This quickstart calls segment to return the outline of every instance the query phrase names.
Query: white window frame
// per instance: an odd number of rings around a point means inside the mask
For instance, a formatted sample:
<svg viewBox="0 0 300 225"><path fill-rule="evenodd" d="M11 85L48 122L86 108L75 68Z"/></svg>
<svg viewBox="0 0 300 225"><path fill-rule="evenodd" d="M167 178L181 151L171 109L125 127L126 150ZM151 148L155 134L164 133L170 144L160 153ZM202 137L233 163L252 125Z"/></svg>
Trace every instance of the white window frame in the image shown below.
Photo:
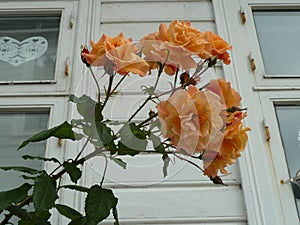
<svg viewBox="0 0 300 225"><path fill-rule="evenodd" d="M274 76L266 74L263 62L262 56L259 45L258 36L255 28L252 10L262 10L266 9L270 10L274 9L287 9L300 10L300 2L293 1L279 4L277 0L269 3L261 3L265 1L249 1L249 4L247 8L245 8L245 12L247 15L247 28L248 44L251 50L249 53L249 58L253 58L255 62L256 68L253 72L256 79L257 84L254 88L258 90L277 89L279 90L288 89L292 86L300 89L300 71L298 76L291 75L287 76L280 76L278 75Z"/></svg>
<svg viewBox="0 0 300 225"><path fill-rule="evenodd" d="M0 112L25 112L27 111L38 112L42 110L49 110L49 114L48 129L61 124L66 120L67 116L68 108L68 104L66 104L69 98L63 97L58 98L50 97L35 97L31 98L25 97L16 98L12 97L7 97L5 98L0 98ZM47 141L46 148L45 157L56 157L60 160L64 160L65 156L65 151L62 150L66 147L64 141L61 146L58 143L58 138L51 138ZM45 163L44 169L49 172L54 169L53 165L50 163ZM21 143L25 140L20 140L20 145Z"/></svg>
<svg viewBox="0 0 300 225"><path fill-rule="evenodd" d="M232 58L232 65L224 67L225 78L231 81L239 91L243 97L243 106L248 107L248 116L245 123L253 129L249 134L249 138L248 147L239 161L241 172L242 181L248 216L248 225L284 225L299 224L299 220L296 211L285 208L296 204L286 201L293 199L291 187L289 185L283 186L280 182L281 179L288 179L287 166L284 170L279 171L282 167L276 168L277 166L275 162L280 156L273 154L275 143L269 144L279 136L279 129L275 120L273 110L269 120L271 135L270 143L266 139L265 127L269 123L265 123L263 107L267 105L265 109L269 114L274 101L285 98L289 101L288 94L284 95L285 91L295 90L295 95L293 101L299 100L299 79L289 78L288 82L283 83L277 79L263 78L263 68L262 59L260 55L256 32L254 32L254 26L251 7L298 7L300 4L300 0L250 0L246 1L240 0L213 0L216 18L218 33L233 45ZM250 54L255 60L256 68L255 72L251 71ZM282 91L282 96L277 98L272 98L272 95L277 91ZM269 91L270 98L263 98L262 91ZM280 155L285 154L281 146L277 146L276 152L281 151ZM247 21L243 24L241 16L243 12Z"/></svg>
<svg viewBox="0 0 300 225"><path fill-rule="evenodd" d="M266 124L269 128L271 138L269 142L270 146L269 145L271 156L273 161L275 174L275 178L277 181L279 194L282 206L282 210L286 220L286 224L295 224L299 223L298 214L296 206L294 201L290 200L295 198L290 184L284 183L291 177L295 176L295 174L289 175L285 153L283 146L282 139L280 134L279 125L276 115L275 109L275 105L285 104L288 105L296 104L300 104L300 95L299 91L280 92L276 91L264 91L260 93L261 101L262 106L263 104L263 112Z"/></svg>
<svg viewBox="0 0 300 225"><path fill-rule="evenodd" d="M57 51L57 57L56 61L54 79L52 80L30 81L16 81L0 82L0 95L14 96L15 95L24 95L24 93L37 93L37 95L46 92L64 92L68 90L70 86L70 80L72 76L71 72L73 59L75 39L75 27L71 28L70 23L74 23L74 18L76 18L76 14L77 1L72 1L68 2L64 1L41 1L35 2L27 1L21 2L15 1L17 2L0 2L0 14L3 13L31 13L35 14L44 13L61 13L61 21L59 31ZM65 74L67 63L68 65L68 75Z"/></svg>
<svg viewBox="0 0 300 225"><path fill-rule="evenodd" d="M61 124L67 119L68 115L68 110L69 106L67 97L56 97L51 96L47 97L29 97L0 97L0 111L4 112L7 111L12 112L37 111L46 109L50 111L49 112L48 129ZM57 158L61 162L68 158L69 154L66 150L68 145L67 141L62 141L60 146L57 138L51 138L47 140L46 146L45 157L51 158L53 157ZM43 162L43 169L49 173L53 171L57 166L52 163L48 162ZM54 213L51 218L53 222L57 221L59 217L58 213ZM21 143L25 140L20 140L20 145ZM62 193L63 196L67 194Z"/></svg>

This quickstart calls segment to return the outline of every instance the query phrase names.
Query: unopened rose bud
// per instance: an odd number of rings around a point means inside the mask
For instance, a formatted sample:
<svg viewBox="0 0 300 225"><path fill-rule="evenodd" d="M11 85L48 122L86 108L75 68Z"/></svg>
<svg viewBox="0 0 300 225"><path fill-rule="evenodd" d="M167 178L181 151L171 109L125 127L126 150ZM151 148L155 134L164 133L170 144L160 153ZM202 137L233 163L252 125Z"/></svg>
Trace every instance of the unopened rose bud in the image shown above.
<svg viewBox="0 0 300 225"><path fill-rule="evenodd" d="M197 81L193 78L190 78L188 82L188 85L193 85L193 86L197 85Z"/></svg>
<svg viewBox="0 0 300 225"><path fill-rule="evenodd" d="M180 84L184 86L185 85L189 82L190 78L188 73L187 72L183 72L180 76Z"/></svg>
<svg viewBox="0 0 300 225"><path fill-rule="evenodd" d="M89 54L89 51L86 46L82 47L84 46L81 46L81 59L84 64L88 67L91 65L87 62L85 54Z"/></svg>

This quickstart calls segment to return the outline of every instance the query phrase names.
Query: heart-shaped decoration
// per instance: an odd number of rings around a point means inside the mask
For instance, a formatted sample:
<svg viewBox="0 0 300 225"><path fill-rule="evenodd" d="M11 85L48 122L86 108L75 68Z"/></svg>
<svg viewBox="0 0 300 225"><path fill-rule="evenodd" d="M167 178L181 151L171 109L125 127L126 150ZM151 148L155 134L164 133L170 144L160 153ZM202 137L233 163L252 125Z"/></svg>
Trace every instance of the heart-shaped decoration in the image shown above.
<svg viewBox="0 0 300 225"><path fill-rule="evenodd" d="M44 37L36 36L35 37L31 37L26 39L22 41L21 42L13 38L9 37L0 37L0 60L7 62L16 67L28 61L30 61L38 58L43 55L46 51L48 47L48 43L46 39Z"/></svg>

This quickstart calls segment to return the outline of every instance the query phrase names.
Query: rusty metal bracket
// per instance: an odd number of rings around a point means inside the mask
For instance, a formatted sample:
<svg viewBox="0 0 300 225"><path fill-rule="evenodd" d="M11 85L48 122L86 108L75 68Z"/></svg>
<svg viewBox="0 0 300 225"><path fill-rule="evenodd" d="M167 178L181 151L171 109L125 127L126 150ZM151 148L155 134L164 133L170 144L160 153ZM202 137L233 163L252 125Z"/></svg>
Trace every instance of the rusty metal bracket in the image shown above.
<svg viewBox="0 0 300 225"><path fill-rule="evenodd" d="M63 143L63 140L62 139L58 139L58 143L57 143L59 147L61 147Z"/></svg>
<svg viewBox="0 0 300 225"><path fill-rule="evenodd" d="M74 24L74 20L73 13L71 13L70 18L69 25L70 29L72 29Z"/></svg>
<svg viewBox="0 0 300 225"><path fill-rule="evenodd" d="M244 10L245 9L241 7L240 9L240 13L242 24L245 24L246 22L246 15Z"/></svg>
<svg viewBox="0 0 300 225"><path fill-rule="evenodd" d="M69 74L69 63L70 61L69 56L66 61L65 68L65 72L64 72L67 77Z"/></svg>
<svg viewBox="0 0 300 225"><path fill-rule="evenodd" d="M252 72L253 71L257 70L256 69L255 59L254 58L251 52L249 54L249 59Z"/></svg>
<svg viewBox="0 0 300 225"><path fill-rule="evenodd" d="M265 119L264 118L263 122L265 133L266 141L269 141L271 137L270 135L270 131L269 126Z"/></svg>

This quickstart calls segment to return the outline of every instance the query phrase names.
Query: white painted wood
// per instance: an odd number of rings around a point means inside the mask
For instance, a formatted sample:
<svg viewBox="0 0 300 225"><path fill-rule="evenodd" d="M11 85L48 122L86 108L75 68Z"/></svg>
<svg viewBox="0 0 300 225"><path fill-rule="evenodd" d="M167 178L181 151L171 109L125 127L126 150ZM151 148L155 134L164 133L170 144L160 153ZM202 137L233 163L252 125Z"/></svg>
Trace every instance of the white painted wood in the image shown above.
<svg viewBox="0 0 300 225"><path fill-rule="evenodd" d="M300 102L300 95L299 91L279 92L274 92L269 91L260 93L261 100L263 107L263 114L266 122L269 127L270 133L270 145L268 146L268 150L272 159L276 176L277 186L279 193L282 206L282 211L284 215L286 225L287 224L299 224L298 214L295 203L292 189L290 184L282 184L281 182L289 179L290 178L286 162L286 160L282 142L278 123L274 107L274 104L279 103L291 104Z"/></svg>
<svg viewBox="0 0 300 225"><path fill-rule="evenodd" d="M178 225L190 225L194 224L207 225L247 225L247 223L245 222L235 222L241 219L239 218L232 217L228 218L229 217L223 218L216 218L210 217L212 218L201 219L187 218L183 220L183 219L174 218L162 219L152 219L144 220L134 219L136 220L125 219L122 221L122 225L138 225L142 224L163 225L167 224ZM109 225L113 224L113 221L108 221L106 222L102 222L101 224L105 225Z"/></svg>
<svg viewBox="0 0 300 225"><path fill-rule="evenodd" d="M263 224L262 212L261 211L260 197L256 190L256 186L255 175L253 171L253 165L251 161L250 154L251 149L249 146L244 153L243 157L239 159L239 164L241 169L242 185L243 186L245 202L247 210L248 225L259 225ZM237 1L235 2L231 1L229 6L227 1L222 1L214 0L213 4L215 12L216 22L219 34L229 41L230 44L234 46L234 49L237 49L237 43L241 45L242 40L236 28L232 28L232 26L238 26L241 24L238 10L240 10ZM237 51L233 50L231 54L232 60L232 66L224 66L224 76L227 80L231 81L234 86L237 87L240 93L242 89L237 80L239 79L239 75L249 71L238 71L236 64L239 65L235 61L239 59L244 59L245 52L243 52L242 48ZM249 98L246 98L245 106L258 104L253 102L249 102ZM245 100L245 92L241 92L242 95ZM250 112L247 119L248 121L252 109L249 108ZM251 83L249 84L247 80L244 85L251 85ZM236 8L230 12L230 11L234 7ZM251 144L251 139L249 140L250 144ZM249 97L252 96L250 93ZM251 127L253 129L252 124Z"/></svg>
<svg viewBox="0 0 300 225"><path fill-rule="evenodd" d="M269 4L267 5L277 6L275 5L280 6L284 6L282 7L289 5L299 4L299 0L283 0L285 1L281 0L248 0L248 3L251 5L265 5Z"/></svg>
<svg viewBox="0 0 300 225"><path fill-rule="evenodd" d="M147 34L157 31L160 23L159 21L145 22L141 22L139 23L131 21L132 22L124 23L120 22L116 21L117 22L109 23L105 23L101 24L100 29L101 34L105 33L111 36L115 36L122 32L124 33L125 37L130 38L128 37L132 37L134 41L138 41L139 40ZM210 30L211 31L216 32L216 28L214 22L212 21L202 21L196 22L196 21L192 23L193 25L194 26L198 28L202 31Z"/></svg>
<svg viewBox="0 0 300 225"><path fill-rule="evenodd" d="M253 2L244 8L247 17L247 21L244 26L245 30L247 34L247 42L249 49L248 55L251 54L255 61L256 69L253 73L255 77L256 83L259 89L260 86L264 87L264 86L272 88L275 87L275 88L285 86L290 87L300 85L299 78L290 77L287 79L273 79L265 73L262 56L260 52L259 42L258 40L253 17L252 10L255 9L295 9L295 7L300 8L300 2L294 1L292 5L289 2L278 4L278 1L260 1L261 4L256 4L256 2Z"/></svg>
<svg viewBox="0 0 300 225"><path fill-rule="evenodd" d="M230 38L230 42L237 50L232 52L232 63L230 71L226 70L224 71L226 79L228 77L234 80L243 98L243 105L248 107L248 116L245 123L250 126L252 130L249 134L249 138L248 149L245 153L245 157L240 159L242 183L245 195L249 224L275 224L282 225L299 224L299 219L295 217L295 210L290 192L285 196L286 200L283 200L280 193L290 191L289 187L283 187L278 179L276 170L280 170L280 174L285 173L286 169L282 163L280 166L278 161L274 162L274 151L278 152L278 145L274 148L271 140L270 145L265 139L263 120L264 113L269 118L275 113L270 107L270 100L264 100L260 92L265 90L271 97L277 91L283 91L289 89L297 89L297 82L288 83L282 80L261 82L262 78L258 78L257 74L262 75L260 55L256 54L258 51L258 44L254 41L256 40L251 11L248 4L267 5L263 3L268 3L269 8L277 4L282 5L292 3L299 3L299 1L273 1L274 5L269 1L243 1L233 0L229 3L225 1L214 1L214 4L222 15L222 26L225 33ZM249 62L249 52L253 52L257 65L256 73L252 73ZM247 21L243 26L239 15L241 6L245 11ZM276 122L274 118L268 122L276 129ZM290 100L287 96L295 92L288 91L286 97ZM281 139L275 135L274 139ZM289 206L283 205L289 202ZM270 89L274 91L270 93ZM219 15L217 10L216 15Z"/></svg>
<svg viewBox="0 0 300 225"><path fill-rule="evenodd" d="M165 220L168 224L176 218L187 223L189 219L198 219L198 221L205 221L232 222L246 222L244 203L242 200L242 191L237 187L224 187L216 186L214 187L180 187L182 188L175 187L143 188L115 189L114 193L120 200L118 208L119 210L119 216L124 219L150 221L151 224L151 219ZM136 209L132 211L128 209L133 207ZM195 196L197 196L197 199L195 203ZM220 202L216 202L216 198Z"/></svg>
<svg viewBox="0 0 300 225"><path fill-rule="evenodd" d="M108 168L106 174L105 184L113 188L128 187L154 186L161 187L167 186L186 187L204 186L213 188L215 185L196 167L186 162L176 158L170 155L171 161L168 170L168 175L164 178L162 173L163 163L160 154L149 154L145 153L133 158L130 156L122 156L118 157L128 164L126 170L125 170L115 163L109 160ZM105 162L104 157L98 157L87 162L86 166L93 175L93 182L98 182L101 178L103 174L103 166ZM239 186L241 181L238 167L236 164L227 168L230 174L221 176L225 184ZM199 166L203 168L201 161L197 160L190 160L199 165Z"/></svg>
<svg viewBox="0 0 300 225"><path fill-rule="evenodd" d="M110 161L104 186L113 188L119 198L119 214L122 224L210 224L245 225L247 221L242 188L240 188L241 181L238 166L229 167L231 174L221 178L230 186L226 187L215 186L196 168L176 159L176 163L171 163L169 170L169 176L164 179L162 173L162 163L161 156L157 155L151 156L145 154L135 158L129 157L121 157L128 163L126 171ZM80 15L87 20L88 24L92 23L97 26L87 28L89 34L82 35L84 23L79 26L78 34L82 40L86 40L91 34L91 39L97 41L103 33L113 36L123 31L126 36L138 40L144 35L158 30L158 25L162 22L168 22L173 19L182 19L191 20L193 25L201 30L209 30L216 31L211 1L189 1L185 2L173 1L102 1L102 5L97 0L81 1L84 12ZM115 97L114 101L108 103L104 113L106 117L125 121L132 112L133 107L137 107L141 103L140 86L155 81L152 76L141 78L137 75L131 75L120 88L123 94ZM79 184L91 185L100 181L102 177L103 167L103 158L97 158L88 162L84 167L85 175ZM89 73L86 69L82 74L76 76L76 83L73 87L73 92L78 95L85 93L96 97L95 86ZM83 210L84 195L76 194L73 199L77 208ZM159 85L159 90L168 90L170 77L166 77ZM66 191L63 197L72 203L71 198L75 193ZM216 77L224 77L222 69L218 65ZM147 115L149 108L147 106L138 119L142 119ZM89 13L91 17L96 17L92 21L85 17L85 13ZM161 207L158 211L150 202L155 202ZM101 70L94 69L98 77L102 75ZM103 85L107 82L103 79L99 81ZM70 145L69 148L75 147L78 151L80 147ZM112 222L105 222L102 224L112 224ZM81 71L81 67L77 67L77 71ZM76 115L73 108L71 114ZM191 205L191 209L185 205ZM179 206L184 204L183 209ZM191 10L196 12L191 14Z"/></svg>
<svg viewBox="0 0 300 225"><path fill-rule="evenodd" d="M6 2L1 2L0 13L21 13L25 11L28 13L49 12L61 12L61 20L58 45L55 74L54 80L37 82L38 81L28 82L16 82L16 86L13 82L1 83L0 95L3 94L19 92L21 90L22 93L43 92L66 91L70 85L70 79L72 76L72 63L69 64L70 74L69 76L65 76L65 65L68 58L72 58L73 54L74 47L75 29L70 29L69 24L71 15L73 15L73 11L76 11L74 2L70 1L53 2L49 1L35 1L34 3L29 1L18 2L8 1L4 1Z"/></svg>
<svg viewBox="0 0 300 225"><path fill-rule="evenodd" d="M54 98L50 96L48 97L34 97L36 98L21 97L17 98L13 97L0 98L0 111L13 111L32 110L32 111L44 109L50 109L49 123L49 127L55 126L61 124L66 117L68 109L67 98L63 97L59 98ZM49 140L46 155L51 157L56 156L61 159L63 159L63 153L60 151L58 151L59 147L57 144L57 139L54 138ZM54 168L50 167L47 170L49 171Z"/></svg>
<svg viewBox="0 0 300 225"><path fill-rule="evenodd" d="M144 77L141 77L137 74L131 74L125 78L125 79L118 88L117 90L123 94L142 94L141 88L144 87L154 86L157 76L157 70L152 70L151 73ZM203 86L213 79L216 79L224 77L224 73L221 66L217 65L215 69L210 69L203 74L202 73L202 78L198 86ZM156 90L163 93L170 90L171 87L169 83L174 84L174 80L175 76L170 76L166 74L162 74ZM92 68L95 74L97 79L101 85L107 85L108 79L108 75L102 76L104 73L103 69ZM90 87L96 87L89 71L85 77L81 76L81 80L88 79L90 80ZM113 86L117 84L120 79L121 81L122 75L117 74L114 80ZM179 81L177 81L177 86L179 85ZM179 75L183 72L179 71Z"/></svg>
<svg viewBox="0 0 300 225"><path fill-rule="evenodd" d="M61 12L62 16L60 26L60 32L57 57L57 62L54 81L44 82L10 82L6 84L1 83L0 92L0 108L11 109L31 109L36 110L40 108L49 108L50 112L49 127L53 127L62 123L67 119L69 112L70 104L67 97L70 93L71 80L75 72L73 66L77 57L81 54L74 55L75 50L80 49L80 45L74 46L76 36L77 24L76 24L78 16L77 11L77 1L21 1L0 1L0 13L14 13L31 12L35 13L42 12ZM52 138L47 141L47 146L46 157L56 157L61 160L65 160L72 150L64 151L69 143L63 140L62 147L58 146L58 139ZM67 224L62 221L56 211L51 218L52 224ZM69 76L65 76L65 65L69 57ZM50 172L54 169L53 165L46 163L44 168ZM71 17L73 17L74 23L73 30L69 25ZM74 197L69 198L70 202L75 205ZM62 199L66 199L62 193ZM87 27L85 25L81 27Z"/></svg>
<svg viewBox="0 0 300 225"><path fill-rule="evenodd" d="M211 2L207 0L197 1L134 1L86 0L70 1L32 1L6 1L2 10L15 10L19 7L20 11L25 9L32 10L62 10L64 16L62 28L66 37L59 47L60 64L65 62L62 55L70 53L71 73L65 86L61 86L57 83L47 84L14 85L14 90L1 92L3 101L11 101L18 105L31 107L44 106L51 106L55 116L50 122L51 126L59 124L65 120L66 114L70 120L78 115L73 104L67 102L66 94L73 93L77 95L90 94L95 97L95 88L88 71L80 61L80 44L88 44L90 39L97 40L102 33L106 32L110 35L114 35L122 31L137 40L143 35L158 30L159 23L177 19L191 20L193 25L201 30L208 30L217 31L214 22L214 13ZM105 186L113 188L119 200L119 214L122 224L201 224L224 225L247 225L246 212L238 165L229 168L231 174L222 178L228 186L214 186L198 169L177 159L175 164L171 163L168 176L165 180L162 175L162 162L160 156L148 156L142 155L135 159L128 157L121 157L129 163L127 172L110 162ZM138 106L140 102L139 90L141 85L147 82L144 80L131 76L127 85L121 87L125 94L120 97L116 97L114 102L109 104L105 114L110 118L123 120L130 115L133 105ZM99 182L103 168L103 162L96 158L85 165L83 178L79 181L78 185L91 185ZM58 149L56 139L50 139L47 156L53 156L57 154L64 159L72 157L79 151L81 143L79 145L66 141L60 149L65 151L52 152L52 149ZM84 211L84 195L66 190L61 193L61 203L76 207L79 211ZM68 220L59 216L54 209L52 221L55 224L67 224ZM71 32L67 29L68 13L72 13L74 20L74 26ZM217 77L224 77L222 69L217 66ZM159 85L159 89L166 90L167 80ZM69 179L65 175L60 184L68 184ZM64 66L59 65L57 74L63 72ZM146 108L145 114L139 118L144 118L150 108ZM102 224L110 224L113 222L109 221ZM22 100L28 103L22 105ZM10 104L4 104L6 108Z"/></svg>
<svg viewBox="0 0 300 225"><path fill-rule="evenodd" d="M119 3L110 3L102 5L102 12L101 23L110 23L118 21L118 22L127 23L132 21L140 23L140 22L155 21L169 21L175 19L188 19L192 21L200 21L202 20L207 21L211 21L214 19L213 14L211 3L208 1L204 1L202 2L157 2L153 3L149 2Z"/></svg>
<svg viewBox="0 0 300 225"><path fill-rule="evenodd" d="M102 0L102 3L134 3L149 2L153 3L160 2L183 2L179 0ZM187 0L184 2L207 2L207 0Z"/></svg>

